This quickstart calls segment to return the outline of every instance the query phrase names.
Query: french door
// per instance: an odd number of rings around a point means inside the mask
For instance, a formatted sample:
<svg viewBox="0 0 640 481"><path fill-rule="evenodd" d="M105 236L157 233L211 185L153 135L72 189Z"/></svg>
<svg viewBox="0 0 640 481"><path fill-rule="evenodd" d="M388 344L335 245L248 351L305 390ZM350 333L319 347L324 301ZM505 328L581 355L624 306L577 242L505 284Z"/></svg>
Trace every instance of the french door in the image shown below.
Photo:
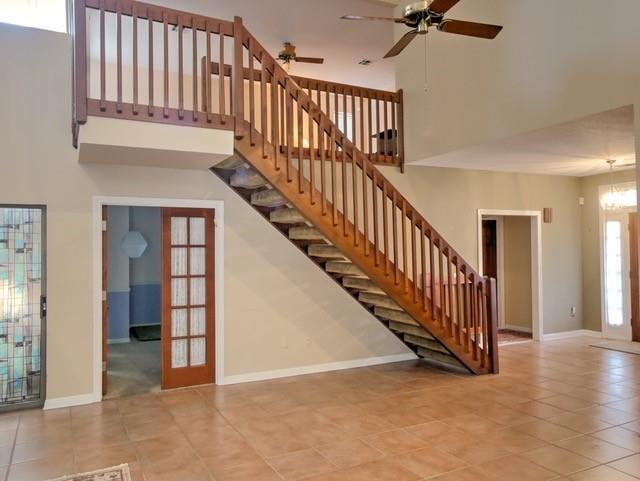
<svg viewBox="0 0 640 481"><path fill-rule="evenodd" d="M45 233L46 227L45 208L40 206L26 206L0 205L0 410L16 407L40 406L44 403L45 387L44 365L46 303L45 282Z"/></svg>
<svg viewBox="0 0 640 481"><path fill-rule="evenodd" d="M162 385L163 389L214 383L215 362L214 263L215 235L214 209L162 208Z"/></svg>

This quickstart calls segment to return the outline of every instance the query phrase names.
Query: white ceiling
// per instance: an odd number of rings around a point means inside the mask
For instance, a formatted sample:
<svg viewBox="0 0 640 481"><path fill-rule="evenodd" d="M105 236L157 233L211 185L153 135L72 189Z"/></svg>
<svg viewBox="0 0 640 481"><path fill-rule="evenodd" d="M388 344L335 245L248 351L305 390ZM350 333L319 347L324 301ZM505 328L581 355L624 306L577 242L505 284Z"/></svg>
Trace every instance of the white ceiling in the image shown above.
<svg viewBox="0 0 640 481"><path fill-rule="evenodd" d="M634 117L633 106L626 106L550 127L545 128L492 143L442 155L413 163L417 165L541 174L576 176L580 177L602 173L609 169L605 159L615 159L618 165L635 163Z"/></svg>
<svg viewBox="0 0 640 481"><path fill-rule="evenodd" d="M324 65L293 64L291 74L390 90L395 90L395 73L393 60L382 60L385 54L393 44L393 24L386 22L352 22L339 19L342 15L351 14L381 16L393 16L393 7L384 3L373 3L367 0L266 0L154 0L154 3L177 9L233 21L234 16L241 16L245 25L264 47L275 57L282 48L283 41L295 43L299 56L322 57L326 59ZM357 65L362 58L375 61L370 66Z"/></svg>

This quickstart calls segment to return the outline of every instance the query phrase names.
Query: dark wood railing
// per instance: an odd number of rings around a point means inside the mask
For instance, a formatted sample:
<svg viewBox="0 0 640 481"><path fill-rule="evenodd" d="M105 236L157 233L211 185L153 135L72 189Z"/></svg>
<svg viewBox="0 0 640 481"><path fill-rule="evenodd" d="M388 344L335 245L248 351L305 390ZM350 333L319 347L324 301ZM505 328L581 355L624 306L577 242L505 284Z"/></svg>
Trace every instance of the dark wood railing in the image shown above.
<svg viewBox="0 0 640 481"><path fill-rule="evenodd" d="M481 277L378 170L376 164L403 165L402 92L386 92L290 76L248 31L237 16L233 22L209 18L129 0L75 0L75 79L74 133L89 115L234 130L237 150L246 147L247 160L282 191L286 191L296 207L397 302L471 369L477 372L498 372L495 280ZM94 52L87 52L87 35L96 32L100 40ZM372 139L371 133L392 132L391 138ZM162 75L156 75L157 56L161 57ZM231 65L225 63L226 50L232 48ZM351 129L346 121L350 112L352 121ZM160 102L156 103L155 92L160 91ZM160 53L153 47L160 44Z"/></svg>

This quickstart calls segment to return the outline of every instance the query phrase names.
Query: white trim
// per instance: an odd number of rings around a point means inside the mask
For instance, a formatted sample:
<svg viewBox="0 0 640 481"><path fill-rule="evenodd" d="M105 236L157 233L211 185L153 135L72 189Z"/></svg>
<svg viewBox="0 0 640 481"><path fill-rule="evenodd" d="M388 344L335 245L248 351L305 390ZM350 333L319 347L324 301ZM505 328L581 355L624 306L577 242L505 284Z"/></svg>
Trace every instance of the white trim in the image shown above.
<svg viewBox="0 0 640 481"><path fill-rule="evenodd" d="M419 359L416 355L412 353L401 354L360 359L345 361L288 368L276 370L249 373L229 376L225 377L222 384L226 385L275 379L310 374L311 374L371 366L405 361Z"/></svg>
<svg viewBox="0 0 640 481"><path fill-rule="evenodd" d="M514 325L505 324L503 327L506 329L513 331L532 334L532 328Z"/></svg>
<svg viewBox="0 0 640 481"><path fill-rule="evenodd" d="M602 333L597 331L590 330L584 329L569 331L547 334L544 335L544 341L558 340L576 337L584 336L596 338L602 338Z"/></svg>
<svg viewBox="0 0 640 481"><path fill-rule="evenodd" d="M123 344L130 343L130 338L128 337L126 338L122 338L108 339L107 343L110 345L113 344Z"/></svg>
<svg viewBox="0 0 640 481"><path fill-rule="evenodd" d="M93 204L93 373L93 394L87 395L91 400L84 403L101 401L102 381L101 377L102 361L102 211L102 205L153 207L203 208L215 210L215 300L215 318L216 380L219 385L224 379L224 250L224 201L217 200L158 198L94 196L92 200Z"/></svg>
<svg viewBox="0 0 640 481"><path fill-rule="evenodd" d="M96 396L94 392L90 394L85 394L66 397L47 399L44 405L44 410L56 409L89 404L95 403L101 401L101 395Z"/></svg>
<svg viewBox="0 0 640 481"><path fill-rule="evenodd" d="M541 342L544 338L543 301L542 278L542 212L533 210L511 210L489 209L478 209L477 214L477 221L478 225L477 230L478 259L479 271L482 275L482 223L483 217L510 216L520 216L531 217L531 265L532 287L532 339Z"/></svg>

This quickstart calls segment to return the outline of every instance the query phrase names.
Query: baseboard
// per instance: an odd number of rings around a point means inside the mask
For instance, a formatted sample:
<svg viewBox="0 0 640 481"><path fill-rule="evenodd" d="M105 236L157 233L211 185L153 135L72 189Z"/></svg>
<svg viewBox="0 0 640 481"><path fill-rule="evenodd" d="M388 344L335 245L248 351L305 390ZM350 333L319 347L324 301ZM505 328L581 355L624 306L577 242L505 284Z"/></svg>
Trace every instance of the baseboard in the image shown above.
<svg viewBox="0 0 640 481"><path fill-rule="evenodd" d="M531 334L532 332L532 328L519 326L515 325L511 325L507 324L508 325L501 326L500 329L506 329L518 332L521 332Z"/></svg>
<svg viewBox="0 0 640 481"><path fill-rule="evenodd" d="M109 344L119 344L130 343L130 338L128 337L126 338L122 338L110 339L106 342Z"/></svg>
<svg viewBox="0 0 640 481"><path fill-rule="evenodd" d="M602 333L598 331L589 330L585 329L576 330L547 334L543 335L543 340L546 341L564 339L582 336L597 338L602 338Z"/></svg>
<svg viewBox="0 0 640 481"><path fill-rule="evenodd" d="M216 384L226 385L275 379L302 375L356 368L419 359L414 353L405 353L403 354L375 357L338 362L312 365L268 371L257 372L237 375L227 376L221 381Z"/></svg>
<svg viewBox="0 0 640 481"><path fill-rule="evenodd" d="M93 393L89 394L85 394L73 396L57 398L45 399L44 410L56 409L77 406L95 403L100 401L102 397L97 397Z"/></svg>

